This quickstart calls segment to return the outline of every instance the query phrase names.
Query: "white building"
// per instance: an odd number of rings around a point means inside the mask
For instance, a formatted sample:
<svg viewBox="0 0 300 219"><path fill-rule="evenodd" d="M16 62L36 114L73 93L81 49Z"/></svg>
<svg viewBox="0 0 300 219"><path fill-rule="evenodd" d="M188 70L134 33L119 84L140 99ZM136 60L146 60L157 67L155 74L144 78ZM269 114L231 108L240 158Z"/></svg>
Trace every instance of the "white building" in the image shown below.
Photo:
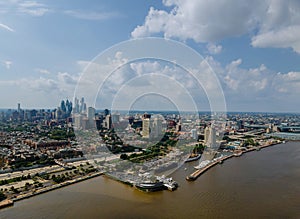
<svg viewBox="0 0 300 219"><path fill-rule="evenodd" d="M191 132L191 137L196 140L198 139L197 130L196 129L192 129Z"/></svg>

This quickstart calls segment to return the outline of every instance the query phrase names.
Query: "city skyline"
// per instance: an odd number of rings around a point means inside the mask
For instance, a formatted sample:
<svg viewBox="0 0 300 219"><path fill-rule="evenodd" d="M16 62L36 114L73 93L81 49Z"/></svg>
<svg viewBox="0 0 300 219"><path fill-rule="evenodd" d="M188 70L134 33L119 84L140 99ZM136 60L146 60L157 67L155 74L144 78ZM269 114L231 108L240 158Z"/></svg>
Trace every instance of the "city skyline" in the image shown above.
<svg viewBox="0 0 300 219"><path fill-rule="evenodd" d="M299 112L300 103L296 101L299 93L300 64L300 20L296 10L300 8L298 1L242 1L238 3L231 1L220 3L216 1L205 2L201 1L131 1L131 3L115 1L90 1L88 5L83 1L72 2L72 6L66 2L50 1L28 1L10 0L0 3L0 31L1 41L0 68L1 74L0 83L1 101L0 108L16 108L17 103L21 103L23 108L53 108L57 106L58 101L64 98L72 99L76 85L85 67L100 53L114 45L123 41L144 37L161 37L182 42L199 53L212 68L219 80L223 90L227 106L227 111L260 112ZM168 74L173 75L180 74L185 78L185 73L158 62L152 62L131 63L126 70L138 74L142 71L151 71L155 73L165 72L169 70ZM165 100L157 99L159 105L165 104L164 109L173 106ZM112 60L112 64L127 58L120 54L116 54L116 60ZM146 98L139 103L146 108L150 105ZM104 101L102 108L110 108ZM119 86L116 79L114 86ZM116 73L117 79L122 77ZM202 104L201 97L198 103ZM210 109L205 107L204 111Z"/></svg>

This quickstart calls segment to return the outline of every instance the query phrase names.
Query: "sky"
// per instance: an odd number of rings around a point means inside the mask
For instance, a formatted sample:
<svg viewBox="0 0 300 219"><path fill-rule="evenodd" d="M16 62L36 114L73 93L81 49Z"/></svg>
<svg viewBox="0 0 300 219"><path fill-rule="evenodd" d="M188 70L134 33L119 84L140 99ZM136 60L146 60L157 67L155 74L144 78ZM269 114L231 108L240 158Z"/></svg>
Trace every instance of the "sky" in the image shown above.
<svg viewBox="0 0 300 219"><path fill-rule="evenodd" d="M276 112L300 112L300 12L300 0L210 0L156 0L152 1L136 0L121 1L117 0L106 1L102 0L42 0L38 1L16 0L0 0L0 108L16 108L19 102L22 108L53 108L59 106L62 99L73 99L77 86L87 68L91 69L98 63L93 63L98 55L124 41L152 37L174 40L191 48L203 57L203 61L209 65L212 73L218 78L226 103L226 110L231 111ZM116 50L112 61L105 63L117 67L124 64L106 82L107 88L100 94L98 108L110 107L106 99L121 90L123 93L143 90L151 92L142 86L145 81L149 84L161 84L161 88L176 83L175 90L168 93L165 88L159 91L167 95L158 95L157 104L165 109L179 105L183 105L188 98L180 94L186 93L206 111L209 97L202 97L207 93L205 80L202 88L194 89L193 80L182 67L158 60L140 60L129 64L127 55ZM131 106L156 108L152 94L138 97L139 103L132 101ZM128 107L128 100L124 98L116 97L118 105ZM126 89L135 77L134 89L130 88ZM91 80L102 80L100 70L97 77ZM144 76L147 72L152 75ZM178 93L172 98L174 92Z"/></svg>

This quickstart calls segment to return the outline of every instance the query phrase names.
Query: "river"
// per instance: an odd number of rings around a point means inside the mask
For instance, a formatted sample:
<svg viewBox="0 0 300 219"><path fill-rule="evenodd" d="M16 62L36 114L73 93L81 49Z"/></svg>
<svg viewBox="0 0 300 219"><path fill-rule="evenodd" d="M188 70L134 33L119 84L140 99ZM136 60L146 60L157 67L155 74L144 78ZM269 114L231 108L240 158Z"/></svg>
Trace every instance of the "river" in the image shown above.
<svg viewBox="0 0 300 219"><path fill-rule="evenodd" d="M194 170L193 167L197 162L186 164L171 176L181 185L175 192L164 191L152 193L143 193L131 187L102 176L40 195L15 203L13 207L0 210L0 218L130 218L281 218L300 218L300 142L289 142L281 144L244 154L240 157L235 157L213 167L193 182L187 182L184 177Z"/></svg>

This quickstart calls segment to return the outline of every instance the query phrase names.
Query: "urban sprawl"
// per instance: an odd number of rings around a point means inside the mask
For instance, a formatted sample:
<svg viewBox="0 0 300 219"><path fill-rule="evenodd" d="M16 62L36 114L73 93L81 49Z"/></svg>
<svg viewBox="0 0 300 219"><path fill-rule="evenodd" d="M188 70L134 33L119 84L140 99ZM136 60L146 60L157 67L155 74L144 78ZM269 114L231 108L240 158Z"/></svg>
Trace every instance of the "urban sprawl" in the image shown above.
<svg viewBox="0 0 300 219"><path fill-rule="evenodd" d="M289 113L221 113L201 112L197 113L183 112L173 112L111 111L106 109L98 110L86 104L84 98L79 99L75 98L74 104L68 100L62 100L60 106L55 109L22 109L19 103L16 109L6 109L0 110L0 199L1 207L12 205L14 201L22 199L96 176L103 175L115 179L144 191L154 191L164 189L175 190L178 185L173 179L165 177L181 166L185 162L195 162L195 172L187 174L187 180L194 180L205 171L217 163L221 163L226 159L251 151L290 140L300 140L300 115Z"/></svg>

